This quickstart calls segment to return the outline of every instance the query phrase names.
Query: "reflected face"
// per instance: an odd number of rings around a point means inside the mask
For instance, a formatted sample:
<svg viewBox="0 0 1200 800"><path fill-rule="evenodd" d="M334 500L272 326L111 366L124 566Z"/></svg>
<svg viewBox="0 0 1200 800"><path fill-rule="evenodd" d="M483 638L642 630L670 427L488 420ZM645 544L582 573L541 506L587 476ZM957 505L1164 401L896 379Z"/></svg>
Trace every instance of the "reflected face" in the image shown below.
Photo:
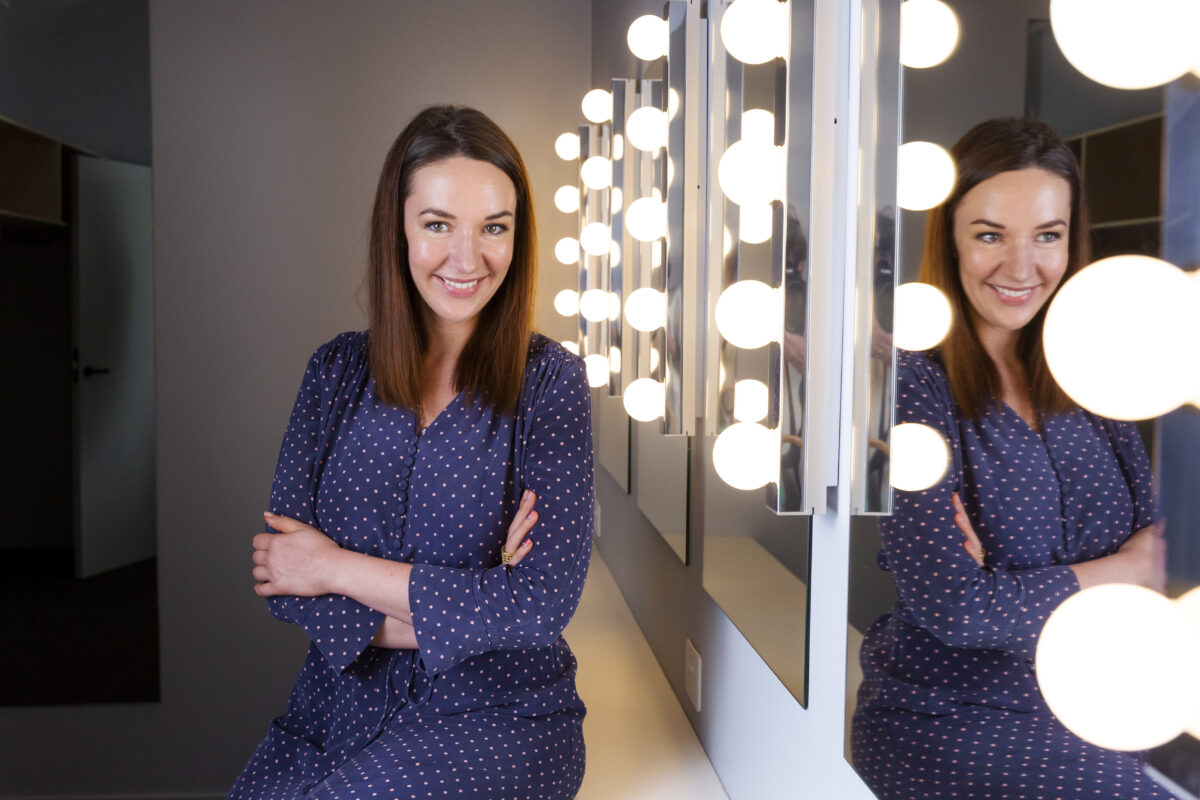
<svg viewBox="0 0 1200 800"><path fill-rule="evenodd" d="M506 275L513 256L516 200L515 185L501 169L488 162L457 156L420 167L412 174L410 192L404 203L404 225L410 273L424 304L425 321L431 329L471 331L483 307L494 296Z"/></svg>
<svg viewBox="0 0 1200 800"><path fill-rule="evenodd" d="M961 284L972 308L974 324L982 336L988 331L1013 334L1028 324L1057 288L1068 265L1071 203L1071 189L1066 179L1038 167L1000 173L976 185L963 196L954 212L953 229Z"/></svg>

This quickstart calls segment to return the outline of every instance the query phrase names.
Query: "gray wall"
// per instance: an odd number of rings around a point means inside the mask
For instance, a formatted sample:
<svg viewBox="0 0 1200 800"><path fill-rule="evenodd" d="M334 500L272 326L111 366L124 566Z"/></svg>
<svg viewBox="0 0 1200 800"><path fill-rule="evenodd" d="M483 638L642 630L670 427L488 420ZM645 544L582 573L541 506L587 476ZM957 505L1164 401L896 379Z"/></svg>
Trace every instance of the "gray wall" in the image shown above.
<svg viewBox="0 0 1200 800"><path fill-rule="evenodd" d="M406 120L426 103L444 101L472 104L489 113L512 135L528 162L538 202L544 258L539 320L554 335L550 299L573 278L549 257L554 240L570 233L573 220L553 210L552 189L574 179L571 167L553 156L554 136L577 125L578 100L588 88L591 0L534 0L485 6L471 0L327 1L155 0L151 17L158 394L158 529L163 702L143 705L0 709L0 796L221 796L284 703L305 648L303 635L272 620L251 590L249 538L260 525L279 442L306 358L317 345L343 330L364 326L360 291L369 205L385 151Z"/></svg>

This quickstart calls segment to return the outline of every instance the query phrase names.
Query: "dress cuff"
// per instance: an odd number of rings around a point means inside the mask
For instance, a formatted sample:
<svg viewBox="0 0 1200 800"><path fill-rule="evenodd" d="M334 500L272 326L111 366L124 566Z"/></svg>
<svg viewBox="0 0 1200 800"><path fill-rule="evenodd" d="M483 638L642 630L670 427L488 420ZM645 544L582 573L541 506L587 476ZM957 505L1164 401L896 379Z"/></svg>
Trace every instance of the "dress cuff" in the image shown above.
<svg viewBox="0 0 1200 800"><path fill-rule="evenodd" d="M494 649L475 594L476 570L421 564L415 564L411 571L409 581L409 600L413 626L424 670L429 676L444 672L468 657Z"/></svg>

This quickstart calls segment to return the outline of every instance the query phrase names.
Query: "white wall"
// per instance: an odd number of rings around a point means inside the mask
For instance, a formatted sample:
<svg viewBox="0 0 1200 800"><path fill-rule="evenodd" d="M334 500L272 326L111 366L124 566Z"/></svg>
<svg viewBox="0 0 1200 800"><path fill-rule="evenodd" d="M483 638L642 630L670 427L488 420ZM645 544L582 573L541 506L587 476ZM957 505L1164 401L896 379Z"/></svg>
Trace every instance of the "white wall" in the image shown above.
<svg viewBox="0 0 1200 800"><path fill-rule="evenodd" d="M221 796L274 716L281 711L305 648L302 634L272 620L251 590L249 538L260 525L279 443L306 358L316 346L342 330L364 327L362 278L368 216L378 169L393 138L416 111L434 101L479 106L511 134L528 162L537 198L543 260L539 323L553 335L567 335L549 307L554 291L571 284L572 275L552 261L552 246L575 222L553 209L552 190L575 176L553 153L554 136L576 125L578 101L589 84L591 0L528 0L489 5L467 0L303 0L156 0L150 9L157 320L159 592L162 633L162 703L0 710L0 796Z"/></svg>

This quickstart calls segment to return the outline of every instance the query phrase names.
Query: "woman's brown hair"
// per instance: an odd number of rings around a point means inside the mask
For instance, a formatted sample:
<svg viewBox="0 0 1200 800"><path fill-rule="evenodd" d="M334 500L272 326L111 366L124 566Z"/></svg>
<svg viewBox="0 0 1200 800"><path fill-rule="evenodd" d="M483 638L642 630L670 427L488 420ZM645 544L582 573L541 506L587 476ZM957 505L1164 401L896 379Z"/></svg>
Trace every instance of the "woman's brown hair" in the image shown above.
<svg viewBox="0 0 1200 800"><path fill-rule="evenodd" d="M380 177L372 215L368 271L370 317L369 362L377 393L383 402L417 411L420 405L423 355L429 343L419 296L409 268L403 221L404 202L411 192L413 174L421 167L459 155L498 166L512 182L516 191L513 254L507 275L479 316L478 322L457 361L454 382L468 404L476 397L502 411L515 411L522 381L532 324L536 276L536 232L531 190L526 167L513 142L488 116L471 108L443 105L425 108L402 131L388 152Z"/></svg>
<svg viewBox="0 0 1200 800"><path fill-rule="evenodd" d="M963 196L978 184L1002 172L1032 168L1043 169L1066 180L1071 190L1071 214L1068 238L1068 263L1059 287L1087 263L1089 256L1089 232L1082 177L1073 152L1050 126L1038 120L1021 118L997 118L980 123L967 132L951 149L958 173L952 192L943 203L929 212L919 281L938 287L950 300L955 322L939 349L955 400L969 418L979 418L991 405L1001 403L1002 387L998 370L985 351L971 320L971 307L961 283L954 234L954 214ZM1058 413L1076 407L1049 373L1042 346L1042 333L1049 299L1020 333L1017 350L1026 370L1032 403L1039 413Z"/></svg>

